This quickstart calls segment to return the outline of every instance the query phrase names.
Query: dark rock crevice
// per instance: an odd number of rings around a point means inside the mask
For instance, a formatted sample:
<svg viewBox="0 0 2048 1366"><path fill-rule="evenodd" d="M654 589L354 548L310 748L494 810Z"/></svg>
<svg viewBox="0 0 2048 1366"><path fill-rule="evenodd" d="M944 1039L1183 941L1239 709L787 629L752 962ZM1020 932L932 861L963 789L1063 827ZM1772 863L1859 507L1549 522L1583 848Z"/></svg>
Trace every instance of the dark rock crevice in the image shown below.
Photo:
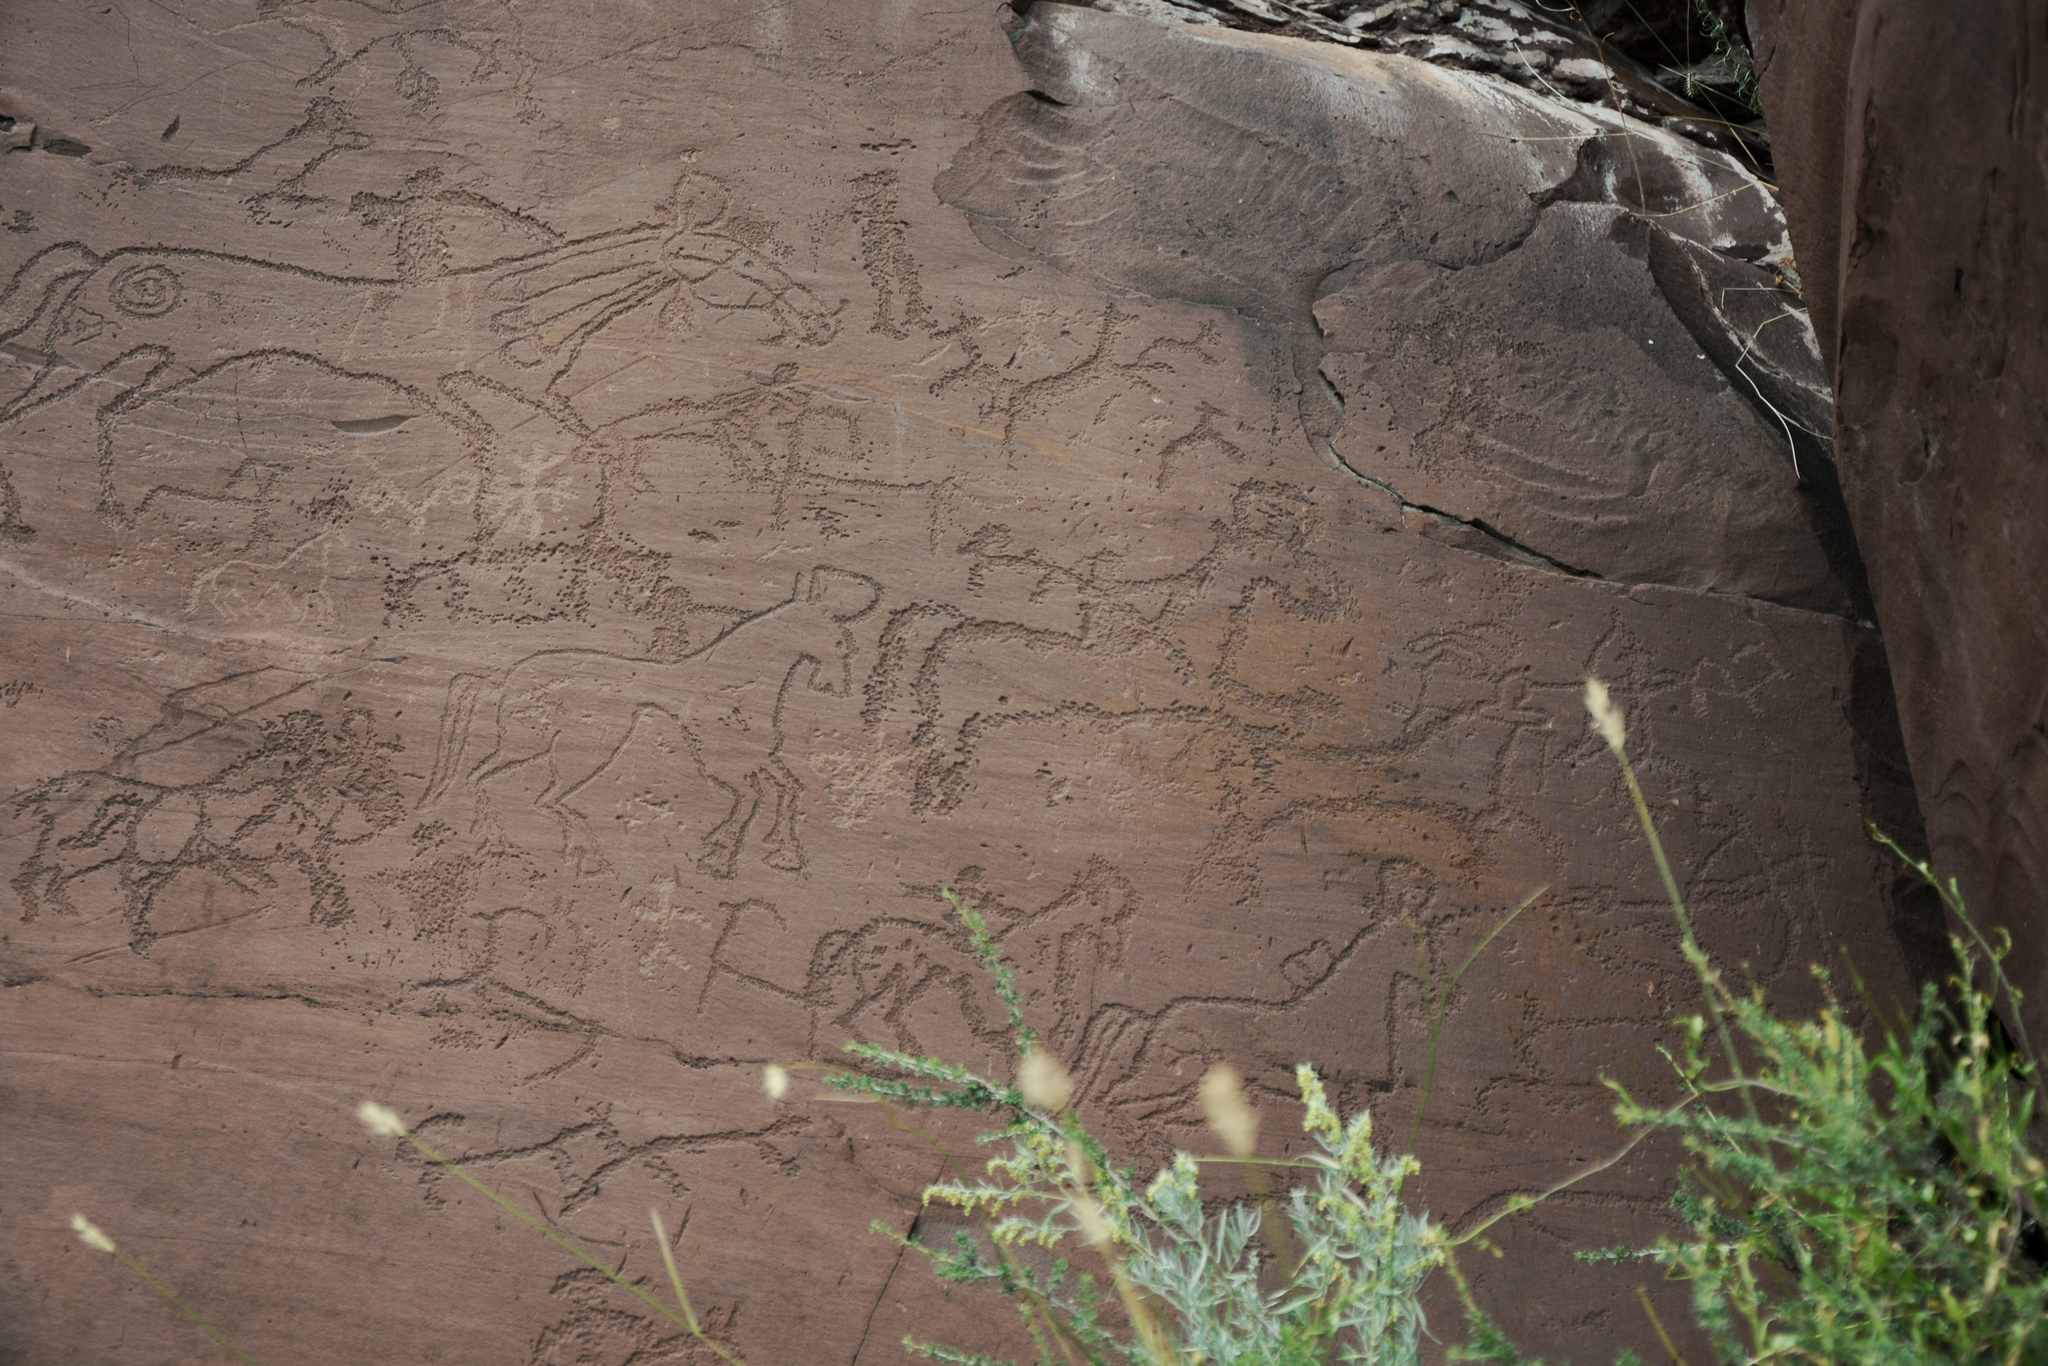
<svg viewBox="0 0 2048 1366"><path fill-rule="evenodd" d="M1749 0L1745 18L1756 47L1761 96L1777 138L1780 179L1821 351L1835 387L1843 506L1869 556L1869 592L1898 684L1899 728L1926 823L1926 847L1942 875L1955 877L1980 924L2009 928L2015 943L2009 970L2026 994L2029 1033L2048 1038L2048 631L2048 334L2039 321L2048 289L2048 175L2039 152L2048 142L2048 16L2039 0L1992 0L1972 6L1920 5L1903 0Z"/></svg>
<svg viewBox="0 0 2048 1366"><path fill-rule="evenodd" d="M1394 486L1354 467L1335 446L1325 441L1324 448L1336 465L1356 480L1388 496L1405 515L1411 513L1427 519L1442 528L1477 534L1477 542L1469 535L1454 534L1447 539L1463 548L1512 562L1541 566L1570 576L1596 579L1603 576L1593 571L1576 567L1517 541L1480 519L1463 517L1410 499Z"/></svg>

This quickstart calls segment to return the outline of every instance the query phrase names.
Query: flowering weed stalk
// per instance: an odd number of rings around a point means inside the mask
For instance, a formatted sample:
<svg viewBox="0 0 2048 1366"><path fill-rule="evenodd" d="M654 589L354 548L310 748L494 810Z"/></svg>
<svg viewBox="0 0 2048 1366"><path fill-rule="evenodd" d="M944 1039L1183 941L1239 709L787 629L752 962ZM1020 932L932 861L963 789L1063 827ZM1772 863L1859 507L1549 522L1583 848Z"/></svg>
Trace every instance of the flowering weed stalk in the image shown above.
<svg viewBox="0 0 2048 1366"><path fill-rule="evenodd" d="M746 1366L742 1360L704 1332L691 1306L658 1211L650 1208L650 1218L680 1311L674 1310L548 1224L527 1212L410 1131L394 1111L376 1102L365 1101L358 1107L358 1117L374 1134L402 1139L429 1161L448 1170L506 1212L593 1269L705 1345L730 1366Z"/></svg>
<svg viewBox="0 0 2048 1366"><path fill-rule="evenodd" d="M87 1246L113 1256L136 1274L183 1315L203 1330L244 1366L254 1366L252 1359L238 1347L218 1328L200 1315L83 1214L75 1213L70 1221L72 1229Z"/></svg>

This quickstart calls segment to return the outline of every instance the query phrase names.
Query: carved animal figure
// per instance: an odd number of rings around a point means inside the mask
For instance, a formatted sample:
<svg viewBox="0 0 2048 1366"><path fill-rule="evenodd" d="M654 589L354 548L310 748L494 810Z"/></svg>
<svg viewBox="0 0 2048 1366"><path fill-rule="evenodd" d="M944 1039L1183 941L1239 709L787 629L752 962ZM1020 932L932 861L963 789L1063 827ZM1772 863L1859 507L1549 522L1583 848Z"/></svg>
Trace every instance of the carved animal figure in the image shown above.
<svg viewBox="0 0 2048 1366"><path fill-rule="evenodd" d="M451 682L436 762L421 808L433 806L457 781L479 798L479 810L515 845L539 848L558 832L566 856L601 863L584 816L570 802L613 762L642 722L665 715L687 736L696 770L730 800L729 812L703 836L702 863L716 876L731 876L748 832L766 804L769 818L760 839L766 864L787 871L800 871L804 861L796 830L801 783L782 758L784 700L799 685L825 694L851 694L852 623L875 608L881 586L863 575L822 567L798 574L790 598L738 624L707 646L674 661L579 650L547 650L520 661L496 682L461 674ZM464 767L463 751L480 702L487 701L492 747L483 758Z"/></svg>
<svg viewBox="0 0 2048 1366"><path fill-rule="evenodd" d="M723 186L687 172L647 222L582 238L561 238L516 257L449 269L436 278L333 275L295 265L197 249L122 247L102 254L72 240L38 251L0 286L0 350L25 363L0 391L0 423L63 397L96 376L157 391L241 357L274 354L306 355L355 375L418 376L421 355L440 359L446 374L466 369L531 390L536 370L543 387L568 371L591 338L643 310L672 336L709 335L774 345L820 345L836 334L840 304L829 308L755 245L752 227L731 216ZM481 278L491 311L477 318L465 304ZM422 385L415 400L427 406L447 405Z"/></svg>

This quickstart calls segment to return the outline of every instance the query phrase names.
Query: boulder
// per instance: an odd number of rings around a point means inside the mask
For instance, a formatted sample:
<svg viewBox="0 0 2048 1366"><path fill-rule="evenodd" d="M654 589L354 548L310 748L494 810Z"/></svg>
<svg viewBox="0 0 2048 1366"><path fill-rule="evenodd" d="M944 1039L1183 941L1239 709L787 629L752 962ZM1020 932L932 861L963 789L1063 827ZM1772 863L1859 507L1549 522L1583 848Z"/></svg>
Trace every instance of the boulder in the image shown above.
<svg viewBox="0 0 2048 1366"><path fill-rule="evenodd" d="M1609 679L1707 947L1794 1007L1815 999L1807 965L1850 957L1881 998L1910 988L1892 872L1861 826L1899 796L1879 725L1890 703L1817 451L1799 442L1822 362L1780 282L1789 248L1772 198L1738 162L1665 131L1410 58L1042 4L998 22L982 7L676 4L521 17L491 3L101 8L32 0L0 16L0 82L29 136L0 160L0 569L10 625L0 644L0 975L9 1176L1 1359L122 1363L192 1357L197 1331L66 1227L84 1211L258 1359L616 1362L686 1356L679 1334L473 1193L352 1118L371 1097L537 1216L658 1286L647 1208L660 1207L708 1330L750 1361L895 1362L905 1333L1015 1350L1007 1311L950 1299L869 1224L944 1237L918 1199L945 1159L804 1074L779 1106L761 1092L766 1063L834 1059L856 1037L1006 1072L1004 1015L940 889L983 912L1088 1117L1133 1164L1207 1146L1195 1085L1220 1060L1246 1076L1275 1154L1297 1144L1291 1075L1303 1060L1425 1162L1420 1204L1460 1228L1613 1152L1608 1076L1653 1096L1674 1086L1654 1048L1697 995L1616 770L1581 711L1585 676ZM1628 1274L1571 1256L1663 1228L1675 1154L1641 1149L1501 1232L1482 1290L1530 1347L1589 1360L1652 1342ZM1540 889L1447 996L1446 973ZM933 1137L971 1155L972 1116Z"/></svg>
<svg viewBox="0 0 2048 1366"><path fill-rule="evenodd" d="M1925 846L1940 873L1956 878L1976 920L2014 935L2014 973L2027 995L2027 1032L2048 1038L2048 632L2048 334L2041 320L2048 289L2048 128L2039 73L2048 57L2048 17L2037 2L1941 9L1877 0L1753 0L1749 16L1794 241L1818 337L1835 373L1837 459L1900 699L1900 721L1925 823Z"/></svg>

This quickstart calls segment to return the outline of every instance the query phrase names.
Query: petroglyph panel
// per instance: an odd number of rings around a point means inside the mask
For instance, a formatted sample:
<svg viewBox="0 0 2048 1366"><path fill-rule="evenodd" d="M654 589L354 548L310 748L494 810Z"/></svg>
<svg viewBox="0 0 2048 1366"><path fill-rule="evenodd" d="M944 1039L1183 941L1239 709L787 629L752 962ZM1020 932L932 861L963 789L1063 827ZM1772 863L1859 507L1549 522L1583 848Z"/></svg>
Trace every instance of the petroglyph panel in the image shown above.
<svg viewBox="0 0 2048 1366"><path fill-rule="evenodd" d="M1849 951L1881 987L1900 979L1848 716L1862 628L1802 606L1829 572L1762 466L1722 490L1697 576L1576 575L1499 537L1599 522L1549 465L1536 495L1499 478L1502 428L1581 423L1572 376L1461 413L1411 449L1469 506L1462 521L1358 476L1368 423L1337 423L1324 388L1391 387L1401 422L1447 408L1438 380L1376 365L1400 260L1344 276L1346 247L1267 313L989 232L989 200L943 201L1014 127L1029 75L984 5L681 3L630 12L252 0L105 10L49 2L0 18L0 82L35 134L0 158L0 654L0 934L13 1186L5 1356L118 1362L185 1356L191 1331L71 1245L67 1216L87 1208L258 1356L544 1363L695 1360L680 1338L349 1118L373 1094L563 1229L650 1274L644 1208L661 1203L706 1323L750 1360L891 1361L937 1295L866 1228L910 1229L938 1159L866 1108L760 1096L760 1068L866 1039L1004 1067L1003 1019L938 893L950 886L985 913L1083 1100L1134 1162L1201 1140L1193 1084L1218 1059L1244 1071L1281 1144L1298 1060L1400 1135L1419 1104L1428 1042L1421 961L1454 963L1536 887L1550 891L1476 963L1451 1004L1420 1146L1428 1208L1467 1221L1611 1145L1604 1074L1656 1091L1648 1037L1685 1004L1685 968L1611 766L1579 712L1589 670L1613 681L1710 949L1798 998L1806 965ZM1634 1338L1628 1284L1568 1256L1660 1207L1669 1164L1647 1156L1511 1238L1503 1316L1583 1357ZM1694 375L1689 434L1755 431L1740 394ZM1787 547L1771 593L1714 569L1758 525ZM1421 331L1487 301L1438 285Z"/></svg>

